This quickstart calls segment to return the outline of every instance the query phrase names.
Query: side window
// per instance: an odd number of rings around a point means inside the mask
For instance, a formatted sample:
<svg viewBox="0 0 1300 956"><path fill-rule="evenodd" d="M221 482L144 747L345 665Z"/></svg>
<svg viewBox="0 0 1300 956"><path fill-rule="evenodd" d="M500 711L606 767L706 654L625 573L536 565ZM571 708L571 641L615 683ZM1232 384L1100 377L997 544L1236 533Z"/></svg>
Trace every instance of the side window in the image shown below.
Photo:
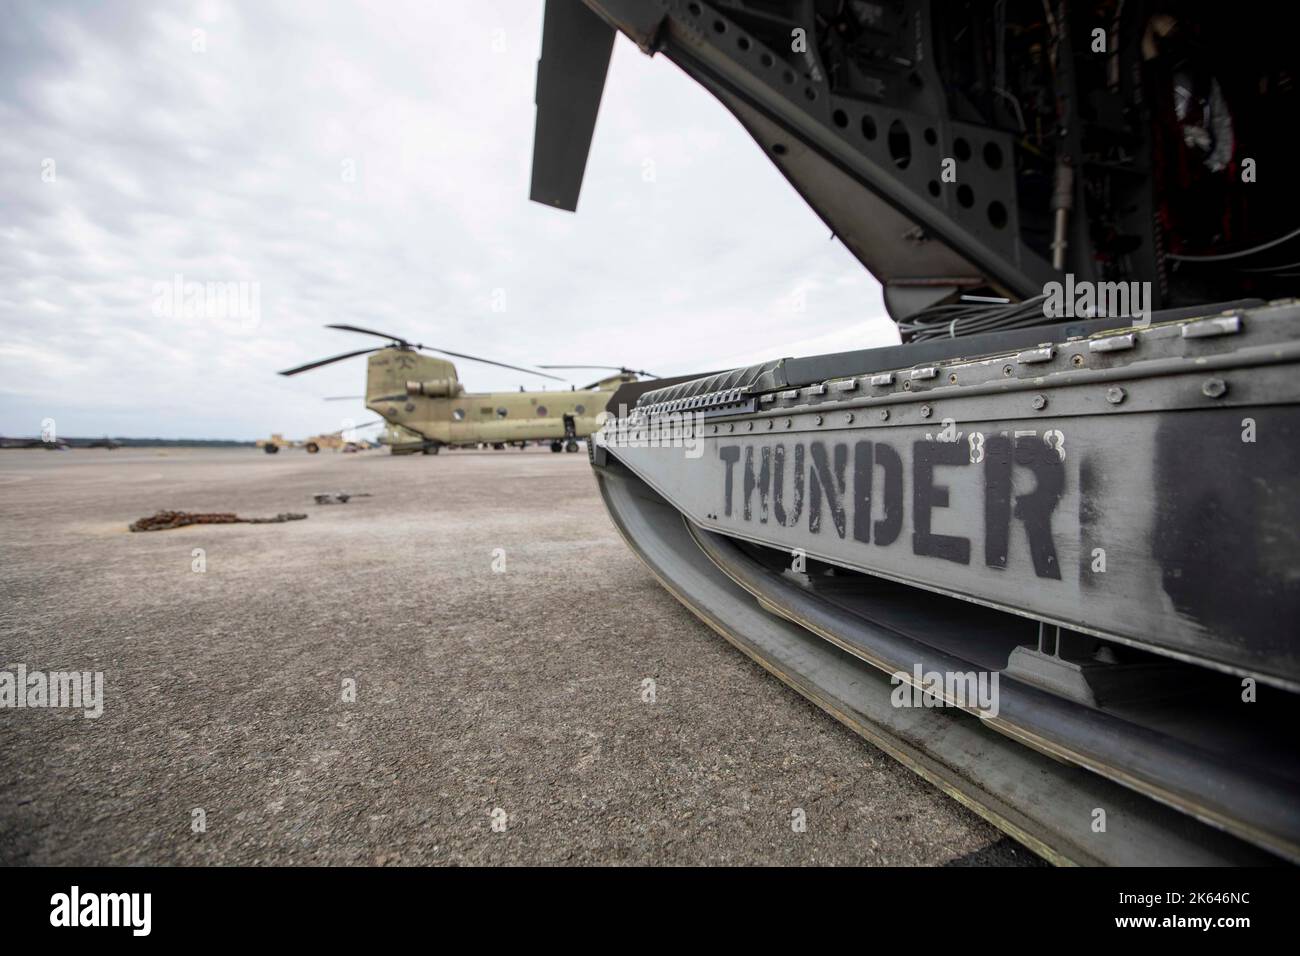
<svg viewBox="0 0 1300 956"><path fill-rule="evenodd" d="M493 413L493 409L490 407L480 407L480 414L484 416L491 416Z"/></svg>
<svg viewBox="0 0 1300 956"><path fill-rule="evenodd" d="M586 410L584 404L577 404L574 410L576 414L581 415L585 414Z"/></svg>
<svg viewBox="0 0 1300 956"><path fill-rule="evenodd" d="M497 417L503 419L508 416L508 409L503 406L496 409L496 413Z"/></svg>
<svg viewBox="0 0 1300 956"><path fill-rule="evenodd" d="M546 417L548 413L546 406L542 405L538 405L536 410L539 417Z"/></svg>
<svg viewBox="0 0 1300 956"><path fill-rule="evenodd" d="M453 410L452 416L455 421L459 422L464 420L465 416L465 411L461 408L457 408Z"/></svg>

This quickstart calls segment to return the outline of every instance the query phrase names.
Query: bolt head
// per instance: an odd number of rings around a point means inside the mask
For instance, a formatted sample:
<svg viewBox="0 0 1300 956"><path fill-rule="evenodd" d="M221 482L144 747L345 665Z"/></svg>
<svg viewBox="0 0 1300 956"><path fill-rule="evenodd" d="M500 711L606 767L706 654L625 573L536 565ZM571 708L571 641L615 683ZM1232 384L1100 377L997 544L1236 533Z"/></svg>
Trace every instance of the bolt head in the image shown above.
<svg viewBox="0 0 1300 956"><path fill-rule="evenodd" d="M923 404L920 408L920 414L922 418L926 418L930 417L932 411L930 406L927 404Z"/></svg>
<svg viewBox="0 0 1300 956"><path fill-rule="evenodd" d="M1206 397L1215 398L1223 397L1227 390L1227 384L1221 378L1210 378L1203 383L1202 388L1202 392Z"/></svg>
<svg viewBox="0 0 1300 956"><path fill-rule="evenodd" d="M1043 395L1039 394L1034 396L1031 403L1033 408L1036 410L1041 410L1047 406L1047 398Z"/></svg>
<svg viewBox="0 0 1300 956"><path fill-rule="evenodd" d="M1125 389L1119 386L1111 386L1106 393L1106 400L1112 404L1120 404L1126 399L1126 393Z"/></svg>
<svg viewBox="0 0 1300 956"><path fill-rule="evenodd" d="M882 421L888 420L890 414L888 409L880 409L879 416Z"/></svg>

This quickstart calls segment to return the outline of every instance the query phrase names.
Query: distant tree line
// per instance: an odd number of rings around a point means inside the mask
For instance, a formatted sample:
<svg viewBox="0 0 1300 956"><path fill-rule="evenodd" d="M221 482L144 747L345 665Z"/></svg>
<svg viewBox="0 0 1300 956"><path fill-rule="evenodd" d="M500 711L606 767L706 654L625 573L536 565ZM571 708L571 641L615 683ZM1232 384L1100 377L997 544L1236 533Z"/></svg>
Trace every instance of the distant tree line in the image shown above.
<svg viewBox="0 0 1300 956"><path fill-rule="evenodd" d="M10 438L0 437L0 448L18 448L41 447L47 444L72 448L110 447L252 447L256 444L251 441L190 439L186 438L175 439L155 438L100 437L102 438L60 437L54 443L45 443L39 438Z"/></svg>

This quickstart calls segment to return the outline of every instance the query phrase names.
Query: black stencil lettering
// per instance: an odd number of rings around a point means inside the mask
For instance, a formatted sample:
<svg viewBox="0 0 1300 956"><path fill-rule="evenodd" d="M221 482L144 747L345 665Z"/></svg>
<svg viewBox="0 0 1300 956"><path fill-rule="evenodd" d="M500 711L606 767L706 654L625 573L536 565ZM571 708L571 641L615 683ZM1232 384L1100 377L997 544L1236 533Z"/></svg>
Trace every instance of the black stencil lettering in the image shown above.
<svg viewBox="0 0 1300 956"><path fill-rule="evenodd" d="M870 543L871 519L871 506L873 475L873 443L869 441L857 441L854 447L854 492L853 535L855 540L865 543Z"/></svg>
<svg viewBox="0 0 1300 956"><path fill-rule="evenodd" d="M914 443L913 450L914 519L913 550L916 555L937 557L962 564L969 564L970 540L965 537L931 533L931 512L933 508L949 507L948 487L934 484L934 469L936 465L969 465L968 451L963 444L922 440Z"/></svg>
<svg viewBox="0 0 1300 956"><path fill-rule="evenodd" d="M752 520L752 509L751 500L753 492L757 489L759 501L759 522L766 523L768 519L769 495L769 485L771 473L771 449L765 446L759 449L761 462L756 475L754 467L754 446L745 446L745 464L743 480L743 516L745 520Z"/></svg>
<svg viewBox="0 0 1300 956"><path fill-rule="evenodd" d="M987 566L1004 570L1007 566L1011 513L1012 464L1012 442L1005 434L988 437L985 443L986 458L984 464L985 490L984 512L985 530L985 561Z"/></svg>
<svg viewBox="0 0 1300 956"><path fill-rule="evenodd" d="M873 526L877 546L889 546L899 537L902 527L904 509L903 498L903 468L901 458L897 451L884 442L876 442L874 451L875 463L881 467L884 473L883 490L883 516Z"/></svg>
<svg viewBox="0 0 1300 956"><path fill-rule="evenodd" d="M1016 496L1014 514L1024 525L1028 539L1031 557L1036 576L1060 580L1061 574L1051 530L1051 518L1063 494L1065 477L1064 464L1055 449L1036 436L1023 436L1015 441L1015 463L1030 469L1035 474L1036 486L1032 493Z"/></svg>
<svg viewBox="0 0 1300 956"><path fill-rule="evenodd" d="M820 533L823 494L831 514L833 524L840 538L844 538L846 530L844 501L846 468L848 447L845 443L836 443L833 452L834 469L832 473L824 441L811 442L811 467L809 501L809 532Z"/></svg>
<svg viewBox="0 0 1300 956"><path fill-rule="evenodd" d="M719 446L719 456L725 464L724 487L724 515L730 517L732 513L733 493L732 484L734 467L739 459L740 451L740 446L736 445Z"/></svg>
<svg viewBox="0 0 1300 956"><path fill-rule="evenodd" d="M778 444L774 451L773 478L773 511L778 523L787 526L793 526L797 524L802 514L804 494L804 449L802 444L795 444L793 456L793 477L794 481L792 509L787 513L784 505L785 452L784 445Z"/></svg>

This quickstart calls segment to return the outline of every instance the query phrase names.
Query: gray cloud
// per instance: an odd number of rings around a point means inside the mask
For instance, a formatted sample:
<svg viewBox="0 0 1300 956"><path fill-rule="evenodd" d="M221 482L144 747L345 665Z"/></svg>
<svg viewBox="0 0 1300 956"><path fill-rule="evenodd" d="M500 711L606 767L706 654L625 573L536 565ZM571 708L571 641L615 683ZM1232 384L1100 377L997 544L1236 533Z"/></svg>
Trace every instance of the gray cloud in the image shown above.
<svg viewBox="0 0 1300 956"><path fill-rule="evenodd" d="M55 417L62 433L251 438L275 430L301 436L368 413L319 397L360 393L365 365L360 359L286 381L274 370L356 347L364 341L320 326L348 320L511 363L627 363L671 374L896 341L876 284L837 243L721 106L661 57L651 60L621 39L616 48L577 216L527 202L540 3L345 4L281 3L101 4L18 2L0 24L0 434L35 434L43 417ZM257 283L262 311L257 326L159 313L156 290L179 274L189 281ZM462 362L461 377L475 391L542 384L505 370ZM47 160L54 160L54 182L41 178Z"/></svg>

